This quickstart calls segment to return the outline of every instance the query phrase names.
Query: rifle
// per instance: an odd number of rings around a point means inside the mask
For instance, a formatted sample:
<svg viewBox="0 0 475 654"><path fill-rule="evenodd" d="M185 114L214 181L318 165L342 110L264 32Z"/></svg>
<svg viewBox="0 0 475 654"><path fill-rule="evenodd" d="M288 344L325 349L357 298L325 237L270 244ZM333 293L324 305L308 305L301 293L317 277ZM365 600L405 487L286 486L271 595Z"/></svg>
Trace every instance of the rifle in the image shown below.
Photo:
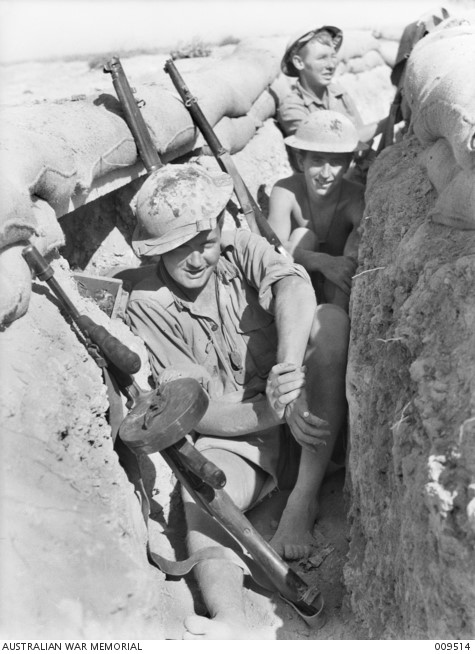
<svg viewBox="0 0 475 654"><path fill-rule="evenodd" d="M46 282L86 339L86 347L98 364L112 379L114 388L118 388L125 398L129 412L118 428L117 444L124 443L129 454L159 452L179 480L197 502L225 528L241 546L247 550L267 581L313 627L323 625L323 600L319 591L308 586L273 550L236 506L223 488L226 482L224 473L195 448L185 437L197 426L208 406L208 397L196 379L186 378L173 380L152 391L142 390L131 374L140 369L140 358L102 328L98 331L89 327L96 324L86 316L80 316L76 308L54 277L54 271L33 245L29 245L21 252L29 265L33 275ZM186 574L200 560L223 557L215 552L218 548L209 548L195 554L185 562L171 562L147 549L150 559L168 575ZM145 496L137 461L133 455L134 474L141 481L136 487L141 495ZM148 517L148 501L143 512L146 521Z"/></svg>
<svg viewBox="0 0 475 654"><path fill-rule="evenodd" d="M147 126L139 108L144 105L144 101L137 101L133 94L134 90L130 86L119 58L113 56L104 66L104 72L111 74L113 84L117 94L120 103L125 115L125 119L136 143L139 154L149 174L163 166L156 148L152 140Z"/></svg>
<svg viewBox="0 0 475 654"><path fill-rule="evenodd" d="M232 177L235 193L244 215L252 231L265 237L268 241L279 253L289 257L289 255L273 230L254 199L238 171L230 154L222 145L209 122L202 111L198 103L197 98L192 95L172 59L168 59L163 70L168 73L185 106L191 115L193 121L199 128L223 172L227 173Z"/></svg>
<svg viewBox="0 0 475 654"><path fill-rule="evenodd" d="M402 119L401 112L402 93L400 89L398 89L392 102L385 126L377 150L378 155L387 147L393 144L394 140L394 128L397 122Z"/></svg>

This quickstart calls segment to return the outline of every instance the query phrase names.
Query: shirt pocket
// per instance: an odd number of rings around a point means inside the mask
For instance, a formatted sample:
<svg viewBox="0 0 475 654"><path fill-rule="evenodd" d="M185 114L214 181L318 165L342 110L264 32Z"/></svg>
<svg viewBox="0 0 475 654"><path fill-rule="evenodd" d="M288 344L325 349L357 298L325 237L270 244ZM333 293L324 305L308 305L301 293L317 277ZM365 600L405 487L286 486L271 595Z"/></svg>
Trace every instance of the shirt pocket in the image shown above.
<svg viewBox="0 0 475 654"><path fill-rule="evenodd" d="M258 305L247 305L238 323L237 330L243 340L245 348L245 358L246 380L250 379L257 374L259 377L266 378L270 371L276 360L277 338L274 316L267 312Z"/></svg>

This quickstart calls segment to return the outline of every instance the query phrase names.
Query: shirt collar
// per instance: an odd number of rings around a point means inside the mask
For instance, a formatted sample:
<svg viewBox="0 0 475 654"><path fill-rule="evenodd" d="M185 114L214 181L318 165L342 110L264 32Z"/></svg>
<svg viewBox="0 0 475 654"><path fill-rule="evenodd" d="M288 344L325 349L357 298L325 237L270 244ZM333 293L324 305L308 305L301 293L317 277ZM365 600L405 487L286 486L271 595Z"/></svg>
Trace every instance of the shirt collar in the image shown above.
<svg viewBox="0 0 475 654"><path fill-rule="evenodd" d="M310 107L313 103L320 107L325 108L323 101L312 93L303 88L299 80L296 80L295 86L300 94L303 100L306 107ZM340 98L343 94L343 89L337 84L332 82L327 88L328 89L328 93L335 97Z"/></svg>
<svg viewBox="0 0 475 654"><path fill-rule="evenodd" d="M174 303L179 311L188 310L189 312L202 315L202 310L198 310L200 303L200 296L194 301L189 300L168 272L160 259L157 265L157 273L170 292L171 296L170 304ZM219 280L227 285L234 278L238 275L238 269L235 264L227 260L222 256L220 256L215 272ZM228 245L222 253L233 247L232 245Z"/></svg>

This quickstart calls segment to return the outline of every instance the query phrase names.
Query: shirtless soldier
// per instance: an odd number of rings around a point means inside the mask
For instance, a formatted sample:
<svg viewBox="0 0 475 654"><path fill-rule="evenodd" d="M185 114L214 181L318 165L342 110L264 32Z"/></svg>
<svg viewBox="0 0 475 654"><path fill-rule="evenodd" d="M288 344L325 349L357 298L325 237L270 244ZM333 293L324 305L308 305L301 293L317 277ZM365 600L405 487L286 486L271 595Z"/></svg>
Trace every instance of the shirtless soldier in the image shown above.
<svg viewBox="0 0 475 654"><path fill-rule="evenodd" d="M368 146L358 142L357 132L351 121L344 115L330 110L310 114L302 123L295 134L285 139L286 144L295 150L298 165L303 172L294 174L276 183L270 195L269 222L276 233L296 262L301 264L312 275L319 302L330 302L348 310L351 279L355 271L358 251L358 228L364 212L364 187L343 177L350 166L354 153Z"/></svg>
<svg viewBox="0 0 475 654"><path fill-rule="evenodd" d="M134 239L134 248L139 255L161 255L154 274L139 284L132 293L127 310L131 325L146 343L155 380L159 382L190 375L200 380L210 399L208 410L196 428L196 446L226 474L226 491L244 512L260 498L269 481L292 490L271 545L286 558L298 558L309 554L318 506L318 494L337 434L345 419L345 375L348 335L348 318L341 308L330 305L316 306L314 290L304 269L276 252L265 239L244 229L222 232L223 212L233 190L231 178L223 173L210 174L197 164L168 165L150 175L137 195L137 215L140 231ZM233 543L226 531L184 492L189 554L206 547L221 547L228 557L201 561L194 569L210 618L192 615L185 622L184 639L259 639L275 637L271 627L251 631L245 619L242 593L243 573L239 557L231 559ZM305 449L300 461L291 450Z"/></svg>

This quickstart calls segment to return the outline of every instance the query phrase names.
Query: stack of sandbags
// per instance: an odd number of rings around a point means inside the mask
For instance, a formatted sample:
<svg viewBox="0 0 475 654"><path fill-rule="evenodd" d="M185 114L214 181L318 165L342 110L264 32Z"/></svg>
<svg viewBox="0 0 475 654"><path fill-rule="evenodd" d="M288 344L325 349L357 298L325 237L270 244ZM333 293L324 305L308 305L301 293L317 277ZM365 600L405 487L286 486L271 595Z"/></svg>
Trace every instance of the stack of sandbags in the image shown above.
<svg viewBox="0 0 475 654"><path fill-rule="evenodd" d="M8 323L25 313L28 303L31 283L29 270L21 255L25 243L32 239L44 255L64 243L56 219L87 201L94 186L120 171L135 170L135 176L143 172L143 168L133 168L137 160L137 150L129 129L123 118L117 99L112 95L102 94L98 96L78 100L5 107L1 111L3 137L0 146L0 198L2 209L0 220L0 324ZM235 49L234 53L218 60L211 60L202 68L188 75L186 80L192 93L198 97L201 108L213 126L225 118L218 131L227 147L233 151L243 147L264 119L274 112L275 106L270 95L262 95L279 72L280 56L273 51L259 48L254 44L243 44ZM139 91L146 104L142 112L156 147L166 162L195 149L198 134L189 114L167 76L162 72L162 83L145 85ZM228 122L231 118L238 121L235 126Z"/></svg>
<svg viewBox="0 0 475 654"><path fill-rule="evenodd" d="M361 73L382 65L386 63L380 51L380 42L374 36L370 30L345 30L343 41L339 54L341 62L340 67L341 74L346 73Z"/></svg>
<svg viewBox="0 0 475 654"><path fill-rule="evenodd" d="M401 37L403 33L403 26L399 25L391 25L377 28L372 30L372 36L378 40L379 45L378 49L385 63L392 68L395 65Z"/></svg>
<svg viewBox="0 0 475 654"><path fill-rule="evenodd" d="M431 213L434 221L462 229L475 229L475 85L472 80L475 67L475 27L450 18L438 26L435 31L422 39L413 50L407 64L404 86L404 93L412 113L411 126L418 139L426 148L423 157L429 178L440 196Z"/></svg>

